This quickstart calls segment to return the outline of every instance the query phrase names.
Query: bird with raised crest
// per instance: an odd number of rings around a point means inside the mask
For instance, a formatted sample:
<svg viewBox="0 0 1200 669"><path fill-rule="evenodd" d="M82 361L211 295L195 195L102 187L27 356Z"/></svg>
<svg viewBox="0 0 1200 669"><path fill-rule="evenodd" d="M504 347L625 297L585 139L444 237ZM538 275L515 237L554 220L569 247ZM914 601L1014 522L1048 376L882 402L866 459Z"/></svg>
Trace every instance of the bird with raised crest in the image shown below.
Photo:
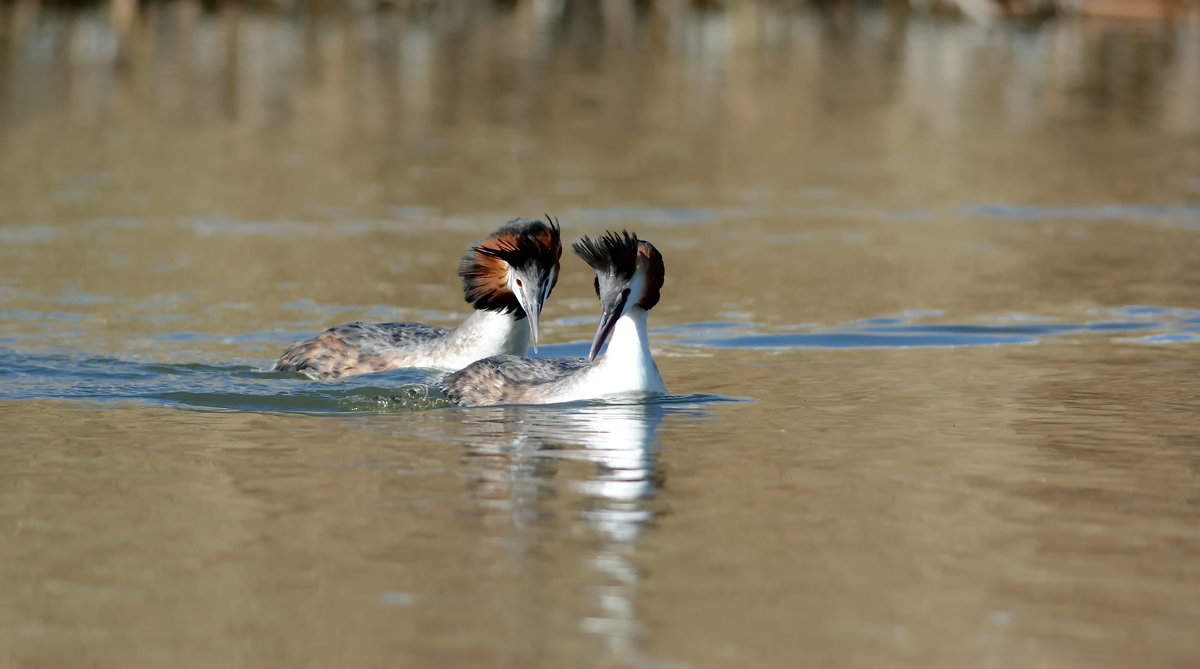
<svg viewBox="0 0 1200 669"><path fill-rule="evenodd" d="M653 245L624 230L620 233L608 232L596 239L585 237L573 245L573 251L595 271L595 290L601 304L601 318L587 358L560 357L534 358L503 355L484 358L440 378L437 384L451 402L464 406L511 404L544 404L607 398L641 398L667 393L666 388L650 350L647 328L648 311L658 303L665 275L663 257Z"/></svg>
<svg viewBox="0 0 1200 669"><path fill-rule="evenodd" d="M339 325L289 347L274 364L274 370L300 372L314 379L324 380L401 368L460 369L479 359L497 355L524 355L531 341L536 352L541 312L557 281L562 250L559 225L548 216L546 221L527 218L513 219L467 251L458 267L465 299L475 311L454 329L415 323L352 322Z"/></svg>

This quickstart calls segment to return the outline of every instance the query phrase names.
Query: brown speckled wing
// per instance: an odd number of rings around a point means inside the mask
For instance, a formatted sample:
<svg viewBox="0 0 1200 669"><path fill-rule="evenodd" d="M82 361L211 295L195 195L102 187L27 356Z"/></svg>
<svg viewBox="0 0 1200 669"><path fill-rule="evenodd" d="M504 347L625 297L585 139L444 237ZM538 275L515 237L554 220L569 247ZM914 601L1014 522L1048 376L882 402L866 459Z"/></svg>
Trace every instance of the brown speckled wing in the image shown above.
<svg viewBox="0 0 1200 669"><path fill-rule="evenodd" d="M545 394L546 386L568 377L589 365L588 360L581 358L533 358L505 355L486 358L475 362L462 369L444 376L439 382L439 386L451 401L462 406L476 406L515 403L541 403L554 400Z"/></svg>
<svg viewBox="0 0 1200 669"><path fill-rule="evenodd" d="M415 323L383 323L351 322L331 328L312 338L298 342L287 349L275 364L274 370L301 372L315 379L335 379L343 376L389 370L396 367L395 361L404 357L404 351L444 335L448 331L444 328Z"/></svg>

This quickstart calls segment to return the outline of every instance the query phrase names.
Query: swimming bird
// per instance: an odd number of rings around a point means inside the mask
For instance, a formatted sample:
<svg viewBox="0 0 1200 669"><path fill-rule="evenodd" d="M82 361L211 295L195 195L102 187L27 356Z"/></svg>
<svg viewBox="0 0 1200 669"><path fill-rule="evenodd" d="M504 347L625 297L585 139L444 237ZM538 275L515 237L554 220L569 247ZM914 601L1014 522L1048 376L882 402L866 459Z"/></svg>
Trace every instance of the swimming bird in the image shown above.
<svg viewBox="0 0 1200 669"><path fill-rule="evenodd" d="M459 369L478 359L501 354L525 354L531 339L536 352L540 314L557 281L562 251L559 226L547 216L546 222L527 218L513 219L467 251L458 267L465 299L476 310L454 329L415 323L389 323L353 322L339 325L289 347L275 363L274 370L302 372L311 378L324 380L401 368Z"/></svg>
<svg viewBox="0 0 1200 669"><path fill-rule="evenodd" d="M595 289L601 304L602 315L587 358L533 358L504 355L485 358L440 378L438 386L452 402L464 406L507 404L544 404L622 396L639 397L666 394L666 387L651 354L647 331L648 311L658 303L665 275L663 257L653 245L624 230L621 234L609 232L595 240L585 237L573 245L573 251L595 270ZM607 340L608 346L602 355L597 356Z"/></svg>

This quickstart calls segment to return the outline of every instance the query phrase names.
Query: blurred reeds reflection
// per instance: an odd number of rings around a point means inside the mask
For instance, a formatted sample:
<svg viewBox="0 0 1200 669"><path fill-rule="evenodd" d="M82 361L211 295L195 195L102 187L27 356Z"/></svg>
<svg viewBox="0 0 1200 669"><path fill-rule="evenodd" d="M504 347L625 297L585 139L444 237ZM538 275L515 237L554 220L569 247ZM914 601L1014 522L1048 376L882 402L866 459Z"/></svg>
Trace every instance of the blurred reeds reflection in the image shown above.
<svg viewBox="0 0 1200 669"><path fill-rule="evenodd" d="M1064 104L1079 104L1091 110L1126 105L1125 95L1144 99L1152 120L1197 131L1194 96L1186 94L1200 78L1195 21L1148 23L1095 20L1050 22L1044 31L1028 32L1012 24L1015 52L990 47L986 34L968 22L946 22L900 9L905 3L809 2L551 2L539 1L374 3L294 2L264 3L114 0L110 2L0 2L0 114L20 120L68 109L75 120L98 124L150 114L191 124L223 120L259 130L319 120L330 141L353 144L364 132L393 142L428 136L431 130L456 125L469 141L486 126L578 131L577 116L622 132L671 130L679 125L737 127L769 115L769 107L787 102L778 89L801 87L816 106L837 105L861 112L897 106L896 122L934 123L933 131L957 129L966 122L949 112L985 94L978 82L1004 75L1012 90L1001 100L981 100L1012 121L1062 114ZM1129 1L1124 4L1144 12L1151 5L1195 10L1196 3ZM1093 99L1061 99L1072 90ZM794 109L797 125L810 114Z"/></svg>

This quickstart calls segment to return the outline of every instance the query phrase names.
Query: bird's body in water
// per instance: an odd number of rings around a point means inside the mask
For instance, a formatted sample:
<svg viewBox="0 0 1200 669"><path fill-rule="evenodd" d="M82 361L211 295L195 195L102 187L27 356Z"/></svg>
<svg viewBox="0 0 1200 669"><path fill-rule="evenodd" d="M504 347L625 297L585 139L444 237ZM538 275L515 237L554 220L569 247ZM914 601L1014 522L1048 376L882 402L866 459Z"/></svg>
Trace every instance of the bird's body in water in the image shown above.
<svg viewBox="0 0 1200 669"><path fill-rule="evenodd" d="M657 303L665 272L662 256L653 245L625 232L621 234L608 233L594 241L586 237L574 246L574 251L596 271L596 292L601 301L602 315L588 358L532 358L504 355L482 359L441 378L438 385L452 402L465 406L508 404L544 404L613 397L641 397L665 394L666 388L650 350L647 331L647 313ZM608 346L603 355L596 356L607 340Z"/></svg>
<svg viewBox="0 0 1200 669"><path fill-rule="evenodd" d="M557 280L561 253L560 233L556 222L516 218L467 251L459 266L465 299L476 310L456 328L445 328L416 323L383 323L353 322L339 325L289 347L275 363L274 370L300 372L312 378L324 380L402 368L459 369L481 358L505 354L524 355L532 339L536 351L540 313Z"/></svg>

